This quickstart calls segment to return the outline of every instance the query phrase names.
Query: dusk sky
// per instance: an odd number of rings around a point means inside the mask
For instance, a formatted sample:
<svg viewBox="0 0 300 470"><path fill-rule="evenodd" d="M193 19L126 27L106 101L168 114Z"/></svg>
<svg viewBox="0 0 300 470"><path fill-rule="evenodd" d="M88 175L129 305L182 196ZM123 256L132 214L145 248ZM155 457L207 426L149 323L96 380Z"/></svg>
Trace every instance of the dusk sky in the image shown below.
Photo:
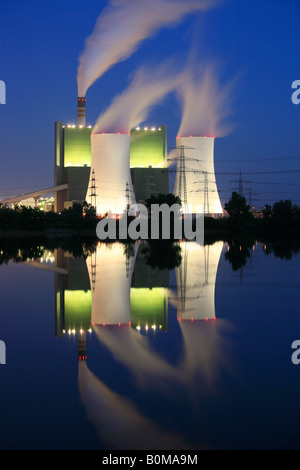
<svg viewBox="0 0 300 470"><path fill-rule="evenodd" d="M129 58L115 65L87 90L87 125L95 125L97 118L109 105L115 96L123 91L128 85L133 73L141 66L159 65L169 59L173 59L176 68L184 67L190 51L196 49L199 62L215 62L220 65L221 74L217 78L220 85L236 78L233 96L233 114L228 118L234 127L228 136L215 139L215 172L222 202L228 200L232 190L237 189L240 170L245 180L245 196L251 187L254 204L259 207L265 203L289 198L300 205L300 106L292 103L292 81L300 80L299 57L300 49L299 4L297 0L226 0L208 11L186 15L179 24L161 29L142 43ZM108 2L97 0L78 2L67 0L53 0L49 2L38 0L16 1L0 0L0 79L6 83L6 105L0 105L0 150L1 154L0 197L6 197L52 186L54 174L54 122L61 119L66 124L77 123L77 73L79 58L101 12ZM181 109L177 97L172 93L153 109L146 125L153 126L163 124L168 125L168 146L174 148L181 121Z"/></svg>

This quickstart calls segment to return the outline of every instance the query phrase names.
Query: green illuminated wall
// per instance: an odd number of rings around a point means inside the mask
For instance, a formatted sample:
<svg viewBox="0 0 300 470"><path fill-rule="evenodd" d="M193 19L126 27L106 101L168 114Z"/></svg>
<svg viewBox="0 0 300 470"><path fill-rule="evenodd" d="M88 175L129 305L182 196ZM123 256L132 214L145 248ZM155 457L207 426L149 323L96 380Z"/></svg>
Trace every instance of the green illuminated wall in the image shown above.
<svg viewBox="0 0 300 470"><path fill-rule="evenodd" d="M90 138L92 129L88 128L72 128L64 127L64 166L66 167L91 166L91 143Z"/></svg>
<svg viewBox="0 0 300 470"><path fill-rule="evenodd" d="M130 297L131 319L131 325L133 329L138 327L143 328L147 327L152 328L155 324L155 328L165 331L167 328L168 305L167 290L163 288L131 288Z"/></svg>
<svg viewBox="0 0 300 470"><path fill-rule="evenodd" d="M91 291L70 291L66 290L64 293L64 304L65 318L64 327L66 331L76 329L74 330L79 331L80 329L87 330L91 328L91 320L92 298Z"/></svg>
<svg viewBox="0 0 300 470"><path fill-rule="evenodd" d="M157 168L164 166L165 159L167 158L167 126L159 126L158 130L146 130L142 129L140 130L132 129L130 135L130 168L146 168L150 167Z"/></svg>
<svg viewBox="0 0 300 470"><path fill-rule="evenodd" d="M131 174L134 191L137 202L143 202L147 199L151 197L151 195L157 195L160 193L165 194L169 194L169 175L168 171L164 168L131 168Z"/></svg>

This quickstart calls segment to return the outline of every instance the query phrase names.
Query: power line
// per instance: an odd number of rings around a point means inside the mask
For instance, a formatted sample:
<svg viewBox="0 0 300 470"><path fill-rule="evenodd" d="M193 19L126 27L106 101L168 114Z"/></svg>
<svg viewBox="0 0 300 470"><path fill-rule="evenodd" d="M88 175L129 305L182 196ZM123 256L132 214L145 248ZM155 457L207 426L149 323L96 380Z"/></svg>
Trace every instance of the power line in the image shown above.
<svg viewBox="0 0 300 470"><path fill-rule="evenodd" d="M227 160L221 160L215 159L215 163L226 163L245 162L252 162L259 161L257 162L266 161L272 161L272 162L276 161L295 160L300 159L300 156L295 156L291 157L281 157L277 158L272 157L266 158L241 159Z"/></svg>
<svg viewBox="0 0 300 470"><path fill-rule="evenodd" d="M288 170L272 170L268 171L252 172L243 172L243 174L250 175L254 175L273 174L292 173L299 173L300 171L300 169L290 169ZM212 172L209 174L228 175L239 175L239 172L218 172L212 173Z"/></svg>

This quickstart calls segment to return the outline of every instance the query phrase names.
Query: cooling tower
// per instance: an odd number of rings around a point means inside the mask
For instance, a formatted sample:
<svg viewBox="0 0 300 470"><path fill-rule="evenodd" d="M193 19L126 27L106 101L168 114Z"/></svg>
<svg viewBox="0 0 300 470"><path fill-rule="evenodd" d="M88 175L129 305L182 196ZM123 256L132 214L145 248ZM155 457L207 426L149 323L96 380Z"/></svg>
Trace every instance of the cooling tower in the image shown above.
<svg viewBox="0 0 300 470"><path fill-rule="evenodd" d="M213 245L200 245L195 242L183 242L180 244L182 251L182 259L180 267L176 268L177 293L178 297L177 312L177 318L181 320L207 320L215 318L215 285L218 266L223 246L223 242L218 242Z"/></svg>
<svg viewBox="0 0 300 470"><path fill-rule="evenodd" d="M110 325L127 324L131 321L130 310L130 288L137 250L134 246L132 253L126 253L124 245L118 243L108 244L98 244L96 252L86 259L89 274L92 294L92 306L91 323L97 325Z"/></svg>
<svg viewBox="0 0 300 470"><path fill-rule="evenodd" d="M174 190L174 194L180 197L184 213L197 214L222 214L223 212L219 197L215 178L214 163L214 137L177 137L177 169Z"/></svg>
<svg viewBox="0 0 300 470"><path fill-rule="evenodd" d="M82 97L78 97L78 104L77 108L78 112L78 127L86 127L86 98Z"/></svg>
<svg viewBox="0 0 300 470"><path fill-rule="evenodd" d="M97 214L104 214L110 212L113 214L122 214L127 207L128 203L131 205L135 204L135 196L134 196L130 170L130 135L124 134L91 134L91 175L86 200L97 208ZM92 179L93 171L95 180L95 190L93 190L93 183Z"/></svg>

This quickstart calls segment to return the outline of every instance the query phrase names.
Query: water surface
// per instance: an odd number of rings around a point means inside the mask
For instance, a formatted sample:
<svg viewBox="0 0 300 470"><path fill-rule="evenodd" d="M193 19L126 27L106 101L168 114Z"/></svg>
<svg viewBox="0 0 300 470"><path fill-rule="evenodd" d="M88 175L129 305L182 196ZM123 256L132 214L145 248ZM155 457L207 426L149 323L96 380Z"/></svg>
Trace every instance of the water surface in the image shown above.
<svg viewBox="0 0 300 470"><path fill-rule="evenodd" d="M300 447L299 393L300 366L291 363L292 341L300 339L299 282L300 259L298 254L275 253L264 244L254 243L251 247L231 246L221 241L210 245L200 246L195 243L180 243L181 262L175 257L173 269L164 269L143 253L143 245L99 244L80 257L62 249L44 250L20 263L12 260L0 266L1 297L0 318L0 339L6 343L6 364L0 367L0 403L1 417L0 448L5 449L224 449L276 449Z"/></svg>

